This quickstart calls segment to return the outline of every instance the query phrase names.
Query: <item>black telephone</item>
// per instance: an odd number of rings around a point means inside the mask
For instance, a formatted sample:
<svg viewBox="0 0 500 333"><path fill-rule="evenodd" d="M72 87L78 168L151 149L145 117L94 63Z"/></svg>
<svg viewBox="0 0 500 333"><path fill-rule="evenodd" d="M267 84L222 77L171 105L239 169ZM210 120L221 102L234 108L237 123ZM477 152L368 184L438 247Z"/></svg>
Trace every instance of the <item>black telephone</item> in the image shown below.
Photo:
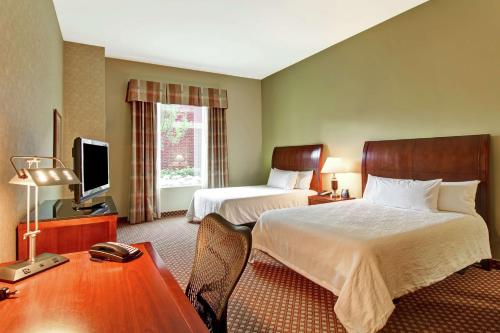
<svg viewBox="0 0 500 333"><path fill-rule="evenodd" d="M143 254L139 249L126 244L113 242L105 242L103 243L98 243L94 245L90 248L89 253L91 257L96 259L113 261L118 262L125 262L130 261L139 257Z"/></svg>

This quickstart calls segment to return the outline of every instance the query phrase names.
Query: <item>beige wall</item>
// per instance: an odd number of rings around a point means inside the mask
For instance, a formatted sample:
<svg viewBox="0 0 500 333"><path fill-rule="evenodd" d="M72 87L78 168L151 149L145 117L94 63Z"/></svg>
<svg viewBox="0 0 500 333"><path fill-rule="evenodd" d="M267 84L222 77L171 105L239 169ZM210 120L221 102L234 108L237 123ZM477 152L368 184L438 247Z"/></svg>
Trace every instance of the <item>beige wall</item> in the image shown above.
<svg viewBox="0 0 500 333"><path fill-rule="evenodd" d="M53 108L57 108L62 114L63 98L63 43L52 0L2 0L0 14L0 131L1 135L0 146L0 262L15 260L16 239L15 232L18 222L25 214L25 189L7 183L15 173L8 160L11 155L35 154L40 155L52 155L52 139L53 133L52 122ZM60 189L52 188L41 191L41 200L54 197L60 194Z"/></svg>
<svg viewBox="0 0 500 333"><path fill-rule="evenodd" d="M140 63L106 58L106 139L110 144L110 157L111 189L110 194L114 199L122 216L128 215L129 205L129 194L131 147L131 121L130 108L125 99L128 80L133 78L165 82L172 82L227 89L228 93L229 105L227 116L230 185L237 185L255 184L262 179L261 156L261 84L259 80L246 79L237 77ZM185 200L195 190L191 188L190 193L186 193L187 189L183 189L178 193L171 190L165 191L162 200L171 200L176 204L170 207L179 208L182 204L186 210L189 201ZM169 207L169 202L163 202L161 207ZM178 199L182 198L180 205Z"/></svg>
<svg viewBox="0 0 500 333"><path fill-rule="evenodd" d="M98 140L105 140L105 123L106 119L105 108L105 67L104 48L100 47L69 42L64 42L64 106L65 114L64 119L63 142L63 147L64 161L71 167L73 166L72 153L73 140L77 137L81 137ZM71 196L73 195L66 186L65 189L65 196Z"/></svg>
<svg viewBox="0 0 500 333"><path fill-rule="evenodd" d="M173 211L186 210L189 206L191 202L193 195L196 190L201 188L201 186L188 186L190 187L169 188L165 188L161 189L161 195L160 212L169 212Z"/></svg>
<svg viewBox="0 0 500 333"><path fill-rule="evenodd" d="M312 143L321 142L327 144L331 154L360 162L364 140L442 136L487 133L492 134L491 191L491 237L496 259L500 257L500 162L500 21L500 0L433 0L266 78L262 81L263 119L263 163L268 169L272 149L275 145ZM343 185L356 189L354 194L359 195L360 174L344 179Z"/></svg>

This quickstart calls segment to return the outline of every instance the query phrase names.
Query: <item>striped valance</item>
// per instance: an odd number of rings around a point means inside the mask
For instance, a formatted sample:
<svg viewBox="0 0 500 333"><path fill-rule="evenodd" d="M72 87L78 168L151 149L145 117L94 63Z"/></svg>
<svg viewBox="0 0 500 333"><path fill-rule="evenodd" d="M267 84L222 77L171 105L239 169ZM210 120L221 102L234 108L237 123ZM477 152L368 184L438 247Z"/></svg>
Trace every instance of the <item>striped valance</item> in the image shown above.
<svg viewBox="0 0 500 333"><path fill-rule="evenodd" d="M176 104L224 108L228 108L227 91L223 89L200 87L168 83L164 83L142 80L133 79L129 81L126 100L128 102L137 101L170 104Z"/></svg>

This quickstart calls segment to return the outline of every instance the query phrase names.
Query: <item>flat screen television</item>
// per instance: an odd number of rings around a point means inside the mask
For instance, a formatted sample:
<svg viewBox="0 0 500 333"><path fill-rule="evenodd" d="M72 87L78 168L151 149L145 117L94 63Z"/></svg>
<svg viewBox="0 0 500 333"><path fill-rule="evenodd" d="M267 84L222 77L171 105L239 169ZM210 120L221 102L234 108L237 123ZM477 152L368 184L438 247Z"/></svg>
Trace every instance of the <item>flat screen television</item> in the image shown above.
<svg viewBox="0 0 500 333"><path fill-rule="evenodd" d="M106 191L110 188L109 173L109 147L108 143L100 141L78 137L74 139L74 143L72 152L74 164L74 171L81 181L81 184L72 186L74 194L75 203L79 204L100 194Z"/></svg>

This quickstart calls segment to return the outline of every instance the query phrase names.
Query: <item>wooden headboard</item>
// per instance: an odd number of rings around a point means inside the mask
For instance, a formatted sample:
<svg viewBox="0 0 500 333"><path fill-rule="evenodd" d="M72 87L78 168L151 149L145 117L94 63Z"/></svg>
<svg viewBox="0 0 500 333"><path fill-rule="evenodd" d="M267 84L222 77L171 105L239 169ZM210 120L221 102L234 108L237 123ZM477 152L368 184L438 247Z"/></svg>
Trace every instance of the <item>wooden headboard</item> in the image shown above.
<svg viewBox="0 0 500 333"><path fill-rule="evenodd" d="M314 145L293 146L279 147L275 147L273 151L272 160L272 167L283 170L304 171L313 170L313 178L311 182L311 189L320 192L322 191L321 170L323 163L323 144L318 144Z"/></svg>
<svg viewBox="0 0 500 333"><path fill-rule="evenodd" d="M363 192L366 185L368 174L376 176L403 179L415 179L419 180L442 179L448 181L480 180L476 197L476 210L488 224L489 151L490 135L471 135L467 136L446 137L379 141L366 141L364 147L362 165L362 186Z"/></svg>

